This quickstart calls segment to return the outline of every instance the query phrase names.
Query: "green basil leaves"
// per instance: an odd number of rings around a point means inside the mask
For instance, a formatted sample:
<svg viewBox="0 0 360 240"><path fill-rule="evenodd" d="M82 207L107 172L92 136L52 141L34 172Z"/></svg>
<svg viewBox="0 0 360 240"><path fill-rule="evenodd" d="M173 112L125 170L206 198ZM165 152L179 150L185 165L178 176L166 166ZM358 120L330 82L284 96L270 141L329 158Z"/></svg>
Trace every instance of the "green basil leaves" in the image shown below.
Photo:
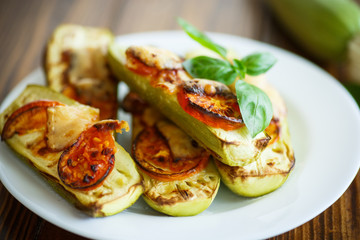
<svg viewBox="0 0 360 240"><path fill-rule="evenodd" d="M228 85L235 81L238 73L234 70L232 65L227 61L219 59L209 57L205 56L200 56L188 60L183 63L183 66L188 73L193 77L214 80L216 79L218 81Z"/></svg>
<svg viewBox="0 0 360 240"><path fill-rule="evenodd" d="M243 81L236 81L235 86L236 92L241 114L242 114L244 122L250 133L252 137L256 136L260 132L261 132L269 125L273 115L272 105L270 100L266 94L262 90L255 86L247 83Z"/></svg>
<svg viewBox="0 0 360 240"><path fill-rule="evenodd" d="M241 60L247 68L246 72L248 75L255 76L266 72L275 64L276 60L274 56L269 53L257 53L246 56L242 59Z"/></svg>
<svg viewBox="0 0 360 240"><path fill-rule="evenodd" d="M178 23L183 29L191 38L199 43L203 46L217 53L224 58L226 58L226 56L227 52L225 48L215 43L204 34L198 30L193 26L181 18L178 18Z"/></svg>
<svg viewBox="0 0 360 240"><path fill-rule="evenodd" d="M183 65L186 71L193 77L219 81L227 85L232 84L238 76L239 80L235 84L237 99L244 122L252 137L254 137L265 129L269 125L273 115L272 105L268 96L260 89L243 81L246 74L254 76L264 73L270 69L275 64L276 60L270 53L255 53L247 56L241 59L233 59L233 63L226 59L227 52L225 48L215 43L203 33L198 30L193 26L179 17L178 23L189 36L203 46L219 54L224 59L220 59L203 56L196 57L185 61Z"/></svg>

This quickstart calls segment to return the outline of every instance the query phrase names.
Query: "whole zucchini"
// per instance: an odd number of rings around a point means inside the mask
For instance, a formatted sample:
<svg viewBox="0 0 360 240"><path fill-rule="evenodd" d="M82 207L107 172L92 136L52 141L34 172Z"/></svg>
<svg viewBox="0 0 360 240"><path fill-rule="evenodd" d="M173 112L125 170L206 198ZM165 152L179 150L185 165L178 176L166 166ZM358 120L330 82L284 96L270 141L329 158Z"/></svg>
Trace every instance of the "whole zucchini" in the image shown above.
<svg viewBox="0 0 360 240"><path fill-rule="evenodd" d="M360 84L360 73L358 69L360 61L360 9L357 3L351 0L270 0L268 3L275 17L281 26L289 33L293 40L315 57L322 60L341 61L347 61L346 66L349 79Z"/></svg>

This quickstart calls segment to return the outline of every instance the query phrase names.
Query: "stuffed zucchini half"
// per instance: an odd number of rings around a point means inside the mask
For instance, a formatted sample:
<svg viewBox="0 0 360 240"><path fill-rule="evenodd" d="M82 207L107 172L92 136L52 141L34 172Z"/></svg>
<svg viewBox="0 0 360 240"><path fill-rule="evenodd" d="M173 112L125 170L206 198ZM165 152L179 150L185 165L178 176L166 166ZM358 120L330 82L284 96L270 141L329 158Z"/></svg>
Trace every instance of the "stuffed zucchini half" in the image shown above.
<svg viewBox="0 0 360 240"><path fill-rule="evenodd" d="M155 109L150 107L134 93L129 93L123 101L123 106L125 110L132 113L133 119L133 132L132 154L134 159L143 178L144 191L143 198L152 208L162 213L173 216L190 216L198 214L208 208L216 196L220 183L220 176L216 169L209 152L201 147L184 132L167 119Z"/></svg>
<svg viewBox="0 0 360 240"><path fill-rule="evenodd" d="M247 76L245 80L249 83L253 84L262 89L269 97L273 105L274 115L269 126L264 131L272 138L257 160L243 167L229 166L216 160L216 165L224 183L230 190L239 195L249 197L255 197L263 195L275 190L281 186L285 182L294 166L295 162L294 151L292 147L287 119L287 112L285 104L278 92L268 83L264 75L254 77Z"/></svg>
<svg viewBox="0 0 360 240"><path fill-rule="evenodd" d="M182 66L182 59L173 53L166 50L147 46L133 46L126 49L114 44L110 46L109 62L112 70L116 76L127 84L133 92L137 93L146 101L167 117L201 145L206 148L218 159L225 164L233 166L244 166L256 160L271 139L263 132L252 138L242 120L235 94L225 85L214 81L199 79L191 79Z"/></svg>
<svg viewBox="0 0 360 240"><path fill-rule="evenodd" d="M56 28L48 42L46 48L44 60L44 69L47 81L49 87L83 104L89 105L100 109L100 115L101 119L116 119L117 111L117 81L112 75L107 63L108 46L113 42L113 35L109 30L101 28L86 27L77 25L65 24Z"/></svg>
<svg viewBox="0 0 360 240"><path fill-rule="evenodd" d="M133 204L143 192L141 178L131 157L114 139L114 132L119 132L123 129L128 130L128 125L125 121L111 120L105 120L99 121L99 113L98 109L80 104L46 87L34 85L29 85L0 116L0 124L1 138L31 167L43 176L46 181L62 196L81 210L93 217L109 216L120 212Z"/></svg>

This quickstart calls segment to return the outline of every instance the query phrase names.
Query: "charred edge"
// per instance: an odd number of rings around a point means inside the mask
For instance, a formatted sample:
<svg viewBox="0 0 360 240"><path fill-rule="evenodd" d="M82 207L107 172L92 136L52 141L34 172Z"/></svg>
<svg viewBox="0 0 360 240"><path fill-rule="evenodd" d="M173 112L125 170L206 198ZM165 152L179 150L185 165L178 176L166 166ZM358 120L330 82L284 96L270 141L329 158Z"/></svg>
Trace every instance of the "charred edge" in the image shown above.
<svg viewBox="0 0 360 240"><path fill-rule="evenodd" d="M150 65L142 60L136 53L132 48L128 48L125 53L127 58L127 62L128 61L138 64L141 64L147 67L152 68L158 70L155 66Z"/></svg>
<svg viewBox="0 0 360 240"><path fill-rule="evenodd" d="M157 127L153 127L148 127L144 129L136 136L134 141L132 145L132 156L139 169L145 174L151 176L151 175L156 176L160 178L172 180L170 179L180 177L184 174L191 174L195 172L197 170L195 170L201 162L201 161L193 168L185 172L174 173L172 174L160 173L165 171L162 169L154 167L155 169L159 171L160 172L155 172L151 171L144 166L141 162L141 160L137 158L136 153L137 145L142 134L143 134L151 128L155 129L155 133L159 135L159 137L163 138L170 152L170 161L175 162L175 163L181 160L182 159L174 158L174 157L170 147L168 144L168 140L163 135ZM159 159L160 162L164 160Z"/></svg>
<svg viewBox="0 0 360 240"><path fill-rule="evenodd" d="M271 137L267 136L264 138L262 138L255 141L255 147L260 150L263 150L268 144L271 139Z"/></svg>
<svg viewBox="0 0 360 240"><path fill-rule="evenodd" d="M133 48L127 48L127 49L125 53L127 57L140 62L141 63L147 66L151 67L153 67L146 64L146 63L141 60L139 56L138 56Z"/></svg>
<svg viewBox="0 0 360 240"><path fill-rule="evenodd" d="M261 173L263 174L255 173L248 173L244 174L243 170L242 172L243 167L239 166L230 166L223 163L217 160L215 162L218 168L219 169L225 172L225 173L230 179L232 183L235 183L236 179L239 178L243 181L244 181L248 178L263 178L269 176L280 175L284 175L284 176L289 174L293 168L294 164L292 164L288 170L275 173Z"/></svg>
<svg viewBox="0 0 360 240"><path fill-rule="evenodd" d="M102 155L108 155L113 152L113 149L111 148L104 148L101 152Z"/></svg>
<svg viewBox="0 0 360 240"><path fill-rule="evenodd" d="M97 151L92 151L91 150L90 155L92 158L96 158L97 154L98 156L98 151L96 150Z"/></svg>
<svg viewBox="0 0 360 240"><path fill-rule="evenodd" d="M136 137L132 145L132 152L133 158L134 158L136 163L140 166L142 166L141 164L136 157L136 147L142 134L145 134L150 129L154 129L156 134L161 138L163 139L166 144L168 149L169 149L170 155L171 160L173 161L174 157L173 156L173 152L172 154L171 149L168 143L168 141L167 139L161 132L158 128L159 127L156 126L152 127L147 127L142 130Z"/></svg>
<svg viewBox="0 0 360 240"><path fill-rule="evenodd" d="M115 156L113 153L110 157L109 162L111 166L113 166L115 161ZM108 169L108 170L109 171L111 168ZM108 173L107 171L106 176Z"/></svg>
<svg viewBox="0 0 360 240"><path fill-rule="evenodd" d="M204 114L213 117L225 119L232 122L239 123L244 123L242 118L239 118L229 117L225 115L222 115L218 113L215 113L206 109L201 107L195 103L189 100L189 105L190 103L191 107Z"/></svg>
<svg viewBox="0 0 360 240"><path fill-rule="evenodd" d="M90 166L91 170L95 173L96 173L99 167L98 164L94 164Z"/></svg>
<svg viewBox="0 0 360 240"><path fill-rule="evenodd" d="M189 81L183 83L185 84L182 85L185 92L188 93L197 94L201 96L206 96L209 94L206 94L205 89L204 87L200 85L198 80L191 80ZM220 86L218 82L215 87L214 85L215 91L215 93L211 95L214 96L219 96L228 99L237 99L235 94L234 94L225 86L221 85Z"/></svg>
<svg viewBox="0 0 360 240"><path fill-rule="evenodd" d="M96 131L103 132L114 130L119 127L119 125L118 121L107 121L104 123L99 123L92 125L98 130Z"/></svg>
<svg viewBox="0 0 360 240"><path fill-rule="evenodd" d="M87 191L85 190L95 189L102 186L102 183L111 171L113 165L111 163L107 169L103 176L98 180L94 183L90 185L82 186L78 186L75 181L75 183L67 183L62 180L63 183L67 186L73 189L82 190ZM94 177L92 176L88 176L88 174L85 174L83 181L85 183L90 183L91 181ZM62 179L61 176L60 179Z"/></svg>
<svg viewBox="0 0 360 240"><path fill-rule="evenodd" d="M34 111L42 108L38 106L32 106L32 103L29 103L29 108L24 110L23 112L19 111L22 107L21 107L14 111L6 121L3 127L1 137L1 141L3 141L11 137L16 134L18 134L20 133L15 130L10 134L6 134L6 131L5 131L13 122L19 115L24 114L30 111Z"/></svg>
<svg viewBox="0 0 360 240"><path fill-rule="evenodd" d="M177 204L181 202L185 202L190 200L194 195L189 191L180 189L178 185L176 185L176 190L171 193L179 193L174 196L170 198L167 198L161 195L157 196L153 196L149 191L144 192L145 197L147 198L159 206L171 206Z"/></svg>
<svg viewBox="0 0 360 240"><path fill-rule="evenodd" d="M128 190L122 195L113 200L111 200L101 205L95 202L95 203L87 205L87 206L82 205L76 206L79 210L85 211L88 215L90 215L94 217L104 217L106 216L104 212L102 212L104 205L113 201L115 201L125 196L130 194L130 193L134 192L137 187L140 186L144 189L143 185L140 183L136 183L128 188Z"/></svg>
<svg viewBox="0 0 360 240"><path fill-rule="evenodd" d="M156 205L162 206L169 205L167 206L175 205L175 204L180 202L180 200L183 200L178 197L166 198L160 195L160 196L154 198L149 192L144 192L144 195L150 200L154 202L155 202Z"/></svg>
<svg viewBox="0 0 360 240"><path fill-rule="evenodd" d="M176 187L181 196L185 201L189 199L189 194L187 190L183 190L178 186L180 185L176 184Z"/></svg>
<svg viewBox="0 0 360 240"><path fill-rule="evenodd" d="M90 176L87 174L86 173L83 179L83 182L85 183L89 183L95 178L92 176Z"/></svg>
<svg viewBox="0 0 360 240"><path fill-rule="evenodd" d="M64 151L61 155L59 159L57 168L58 174L59 177L63 184L73 189L83 190L87 190L92 188L94 187L96 188L101 186L101 184L105 179L111 171L114 165L115 159L115 158L114 154L111 155L109 160L109 164L110 164L103 176L97 181L93 184L88 186L78 186L72 183L67 183L66 180L66 176L63 176L63 174L61 174L61 165L60 167L63 158L69 153L71 148L79 145L81 136L80 136L78 140L73 145L66 149ZM95 172L97 171L97 166L93 168L91 165L91 169ZM68 159L66 164L69 164L69 159ZM85 180L85 176L84 179L82 180ZM96 187L94 186L99 185Z"/></svg>

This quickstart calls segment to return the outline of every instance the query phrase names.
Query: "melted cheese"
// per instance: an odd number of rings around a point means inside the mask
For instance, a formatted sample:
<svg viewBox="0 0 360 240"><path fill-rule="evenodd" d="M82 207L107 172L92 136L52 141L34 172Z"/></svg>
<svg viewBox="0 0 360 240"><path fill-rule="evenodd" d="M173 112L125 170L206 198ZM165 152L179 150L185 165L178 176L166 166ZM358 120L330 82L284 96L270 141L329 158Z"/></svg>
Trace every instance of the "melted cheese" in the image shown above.
<svg viewBox="0 0 360 240"><path fill-rule="evenodd" d="M81 133L83 131L90 125L94 123L99 117L99 111L95 109L85 106L57 106L48 108L47 112L48 116L47 127L47 135L46 133L48 147L53 150L60 150L64 149L74 143Z"/></svg>
<svg viewBox="0 0 360 240"><path fill-rule="evenodd" d="M165 49L161 49L149 46L131 46L129 49L133 55L137 58L139 58L142 62L151 67L155 67L160 70L165 69L182 69L182 60L175 54Z"/></svg>
<svg viewBox="0 0 360 240"><path fill-rule="evenodd" d="M159 121L157 124L158 129L167 140L172 153L175 159L176 158L194 158L201 155L201 153L203 149L193 144L193 140L184 132L175 125L167 121Z"/></svg>

